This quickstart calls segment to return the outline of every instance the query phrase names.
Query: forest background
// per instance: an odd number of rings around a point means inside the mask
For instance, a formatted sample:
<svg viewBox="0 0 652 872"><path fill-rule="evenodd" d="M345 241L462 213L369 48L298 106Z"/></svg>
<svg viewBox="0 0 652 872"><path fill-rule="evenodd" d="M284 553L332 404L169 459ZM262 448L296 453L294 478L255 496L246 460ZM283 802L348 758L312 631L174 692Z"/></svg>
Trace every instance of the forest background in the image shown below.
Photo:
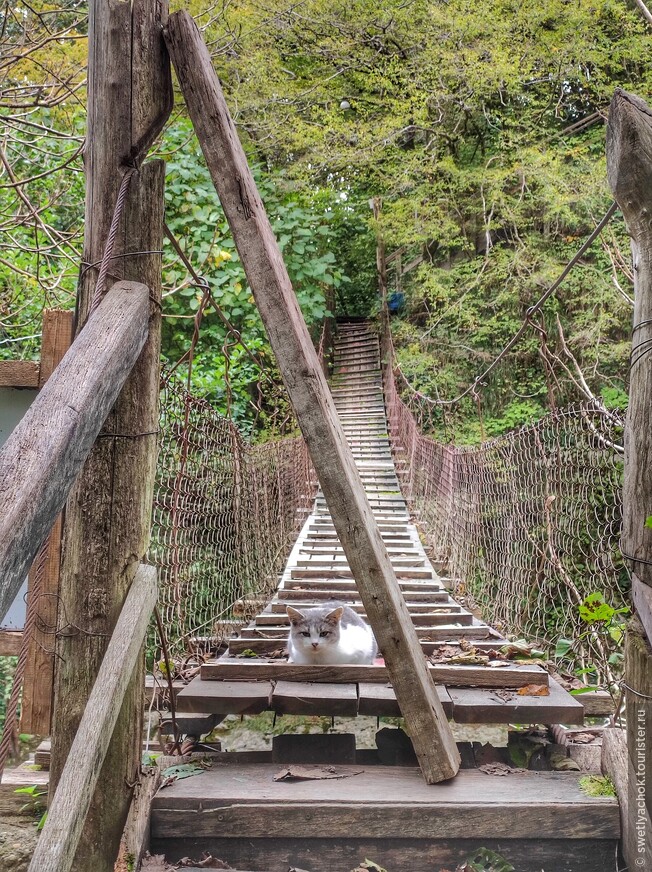
<svg viewBox="0 0 652 872"><path fill-rule="evenodd" d="M611 201L606 182L604 149L606 109L616 87L649 96L651 29L639 10L623 0L444 2L346 0L192 1L185 3L202 27L277 234L303 311L316 333L329 305L339 315L373 314L378 308L375 247L381 237L389 254L400 248L402 263L419 263L401 281L404 305L392 323L400 366L414 388L435 399L454 399L492 361L528 317L528 311L603 216ZM42 307L73 307L83 231L83 154L87 9L79 0L5 3L0 31L0 357L37 357ZM628 237L619 214L529 324L522 339L479 390L432 419L433 432L449 441L474 443L536 419L552 407L592 395L609 407L626 405L632 286ZM267 342L229 231L180 100L156 151L167 159L166 221L233 329L210 307L205 309L192 372L192 385L254 438L265 438L288 426L288 413ZM172 366L190 347L201 292L167 239L164 251L164 358ZM374 197L383 204L376 220L369 205Z"/></svg>

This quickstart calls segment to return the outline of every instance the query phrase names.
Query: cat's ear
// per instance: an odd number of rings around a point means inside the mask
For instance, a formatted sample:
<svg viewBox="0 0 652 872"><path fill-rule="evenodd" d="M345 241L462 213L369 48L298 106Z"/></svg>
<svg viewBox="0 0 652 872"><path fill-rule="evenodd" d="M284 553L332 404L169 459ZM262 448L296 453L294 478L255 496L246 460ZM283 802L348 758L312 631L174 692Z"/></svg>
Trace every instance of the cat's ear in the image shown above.
<svg viewBox="0 0 652 872"><path fill-rule="evenodd" d="M302 622L305 618L304 614L290 606L286 606L286 610L291 622L294 623Z"/></svg>
<svg viewBox="0 0 652 872"><path fill-rule="evenodd" d="M326 615L324 620L332 624L336 624L340 622L344 610L341 606Z"/></svg>

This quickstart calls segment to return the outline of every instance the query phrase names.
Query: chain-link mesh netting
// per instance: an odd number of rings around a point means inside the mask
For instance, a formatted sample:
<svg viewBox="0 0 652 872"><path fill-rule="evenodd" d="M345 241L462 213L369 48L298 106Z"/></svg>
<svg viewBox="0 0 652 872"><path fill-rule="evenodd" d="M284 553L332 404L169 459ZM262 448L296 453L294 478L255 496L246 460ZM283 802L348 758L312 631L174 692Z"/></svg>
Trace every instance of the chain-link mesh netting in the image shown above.
<svg viewBox="0 0 652 872"><path fill-rule="evenodd" d="M549 646L561 639L574 640L574 651L569 652L576 665L597 667L599 678L609 678L612 671L608 659L612 651L609 621L589 623L580 616L580 606L590 594L600 591L614 608L623 606L628 577L620 552L623 417L591 402L554 411L536 423L478 446L465 448L444 445L420 432L430 413L426 399L401 384L402 374L388 366L385 373L385 391L391 438L403 491L425 534L452 577L458 578L480 607L485 620Z"/></svg>
<svg viewBox="0 0 652 872"><path fill-rule="evenodd" d="M271 595L291 546L311 507L317 485L304 441L299 436L255 445L245 443L234 424L216 413L209 403L193 396L180 385L168 382L162 394L159 457L149 560L159 568L159 607L171 650L176 654L207 651L219 645Z"/></svg>

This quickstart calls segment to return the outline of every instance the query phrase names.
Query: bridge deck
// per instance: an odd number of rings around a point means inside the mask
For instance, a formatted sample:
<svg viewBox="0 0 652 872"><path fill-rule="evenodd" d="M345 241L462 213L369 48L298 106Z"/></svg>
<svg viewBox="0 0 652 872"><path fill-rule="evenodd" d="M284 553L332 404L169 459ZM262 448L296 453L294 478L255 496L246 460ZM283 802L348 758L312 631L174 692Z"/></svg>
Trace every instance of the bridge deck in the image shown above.
<svg viewBox="0 0 652 872"><path fill-rule="evenodd" d="M582 723L584 708L539 666L501 660L500 648L507 640L450 596L444 579L439 576L428 559L400 491L388 436L383 400L378 341L364 325L341 326L335 349L335 364L332 388L335 404L419 638L447 715L458 722L491 723L526 722L549 723ZM268 709L281 713L324 715L400 715L383 661L372 666L303 666L288 663L284 650L288 633L287 604L300 608L335 600L346 603L364 615L364 609L321 491L291 554L274 598L231 642L225 655L202 666L201 674L177 695L179 711L221 714L256 713Z"/></svg>

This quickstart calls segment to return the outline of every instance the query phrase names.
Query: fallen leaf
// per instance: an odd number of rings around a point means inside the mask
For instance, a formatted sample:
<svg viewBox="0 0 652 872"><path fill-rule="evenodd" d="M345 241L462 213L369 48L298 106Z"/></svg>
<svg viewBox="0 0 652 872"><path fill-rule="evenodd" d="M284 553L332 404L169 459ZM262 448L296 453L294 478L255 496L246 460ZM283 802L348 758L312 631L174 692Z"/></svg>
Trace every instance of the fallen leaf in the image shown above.
<svg viewBox="0 0 652 872"><path fill-rule="evenodd" d="M339 767L337 770L334 766L326 767L317 767L293 766L283 769L273 777L274 782L289 781L316 780L341 779L361 774L364 770L346 770Z"/></svg>
<svg viewBox="0 0 652 872"><path fill-rule="evenodd" d="M211 854L204 852L201 859L199 861L186 857L181 859L178 864L178 868L185 868L189 867L196 868L204 868L228 870L233 870L233 867L226 862L212 856Z"/></svg>
<svg viewBox="0 0 652 872"><path fill-rule="evenodd" d="M488 763L478 767L478 770L483 772L488 775L505 776L514 772L515 770L505 764L498 762L494 763Z"/></svg>
<svg viewBox="0 0 652 872"><path fill-rule="evenodd" d="M529 684L522 687L517 690L517 694L523 696L547 696L550 694L549 687L546 685Z"/></svg>
<svg viewBox="0 0 652 872"><path fill-rule="evenodd" d="M164 855L151 855L147 852L142 859L141 869L144 872L174 872L175 867L167 863Z"/></svg>
<svg viewBox="0 0 652 872"><path fill-rule="evenodd" d="M386 872L386 870L382 867L373 861L366 859L351 872Z"/></svg>
<svg viewBox="0 0 652 872"><path fill-rule="evenodd" d="M601 742L601 734L589 731L585 732L575 733L568 736L566 740L568 744L596 744Z"/></svg>

